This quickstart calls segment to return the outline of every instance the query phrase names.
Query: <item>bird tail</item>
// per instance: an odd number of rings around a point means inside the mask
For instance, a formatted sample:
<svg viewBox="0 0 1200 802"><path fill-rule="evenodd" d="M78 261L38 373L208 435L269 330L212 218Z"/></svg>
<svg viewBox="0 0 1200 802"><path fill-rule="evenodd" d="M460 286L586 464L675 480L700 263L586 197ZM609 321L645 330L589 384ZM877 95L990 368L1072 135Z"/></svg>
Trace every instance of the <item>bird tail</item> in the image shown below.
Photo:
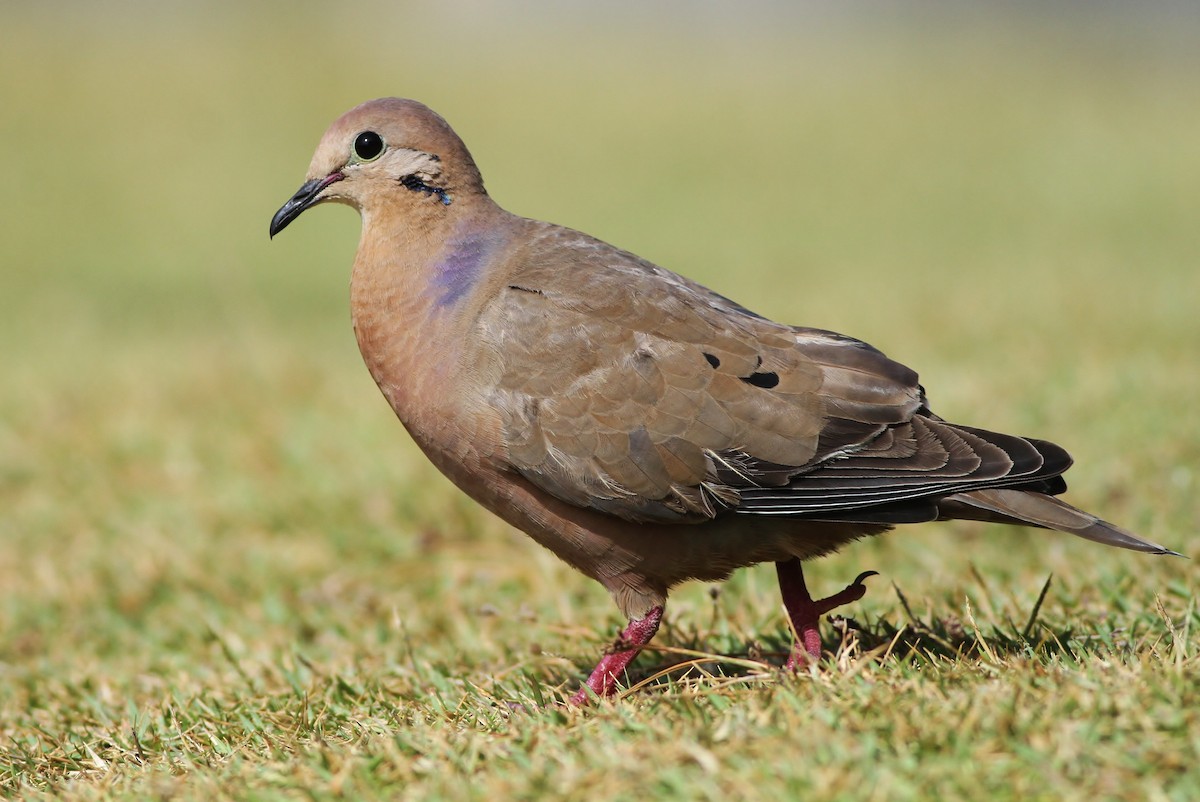
<svg viewBox="0 0 1200 802"><path fill-rule="evenodd" d="M953 494L937 501L942 518L962 518L1028 525L1061 531L1103 544L1147 553L1183 556L1176 552L1141 538L1130 532L1052 497L1041 493L1011 489L993 488Z"/></svg>

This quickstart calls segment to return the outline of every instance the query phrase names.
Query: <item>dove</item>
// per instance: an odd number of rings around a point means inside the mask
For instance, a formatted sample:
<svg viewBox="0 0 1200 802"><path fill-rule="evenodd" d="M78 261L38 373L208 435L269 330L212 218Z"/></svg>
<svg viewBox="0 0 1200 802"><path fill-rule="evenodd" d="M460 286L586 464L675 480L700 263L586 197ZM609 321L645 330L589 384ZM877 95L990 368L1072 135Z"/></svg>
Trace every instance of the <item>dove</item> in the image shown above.
<svg viewBox="0 0 1200 802"><path fill-rule="evenodd" d="M351 274L350 297L354 330L364 362L388 403L428 459L465 494L607 589L628 623L571 700L578 703L615 694L628 666L659 629L670 589L688 580L721 581L738 568L773 561L796 641L784 668L794 669L821 659L820 617L863 596L868 571L835 595L814 600L805 584L801 563L903 524L948 519L970 519L1054 529L1103 544L1154 554L1177 553L1059 500L1071 456L1054 443L951 423L934 414L915 372L858 339L834 332L774 322L685 277L583 233L509 213L492 200L467 146L443 118L414 99L383 98L356 106L335 121L320 140L303 184L270 220L272 238L313 205L340 203L359 211L363 227Z"/></svg>

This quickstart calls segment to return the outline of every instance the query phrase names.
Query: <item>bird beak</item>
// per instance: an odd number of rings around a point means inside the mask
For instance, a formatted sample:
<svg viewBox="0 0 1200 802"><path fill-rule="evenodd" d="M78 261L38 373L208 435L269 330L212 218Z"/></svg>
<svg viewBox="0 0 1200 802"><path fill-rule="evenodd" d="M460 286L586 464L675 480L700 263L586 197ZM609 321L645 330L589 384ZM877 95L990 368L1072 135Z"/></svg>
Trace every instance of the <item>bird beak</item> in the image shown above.
<svg viewBox="0 0 1200 802"><path fill-rule="evenodd" d="M269 232L271 239L286 227L304 211L322 200L321 193L330 185L345 178L343 172L337 171L322 179L313 179L305 182L293 196L276 212L271 221Z"/></svg>

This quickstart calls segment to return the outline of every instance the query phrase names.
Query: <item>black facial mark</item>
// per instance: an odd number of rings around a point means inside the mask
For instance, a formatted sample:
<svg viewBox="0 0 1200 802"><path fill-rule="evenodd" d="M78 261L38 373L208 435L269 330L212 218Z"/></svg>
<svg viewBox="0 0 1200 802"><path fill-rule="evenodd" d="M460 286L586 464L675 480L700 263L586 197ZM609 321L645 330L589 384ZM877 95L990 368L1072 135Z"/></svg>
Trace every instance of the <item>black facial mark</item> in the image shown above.
<svg viewBox="0 0 1200 802"><path fill-rule="evenodd" d="M429 195L437 195L443 205L449 206L452 201L450 196L444 187L431 186L414 174L405 176L400 179L400 183L406 188L412 191L422 192Z"/></svg>

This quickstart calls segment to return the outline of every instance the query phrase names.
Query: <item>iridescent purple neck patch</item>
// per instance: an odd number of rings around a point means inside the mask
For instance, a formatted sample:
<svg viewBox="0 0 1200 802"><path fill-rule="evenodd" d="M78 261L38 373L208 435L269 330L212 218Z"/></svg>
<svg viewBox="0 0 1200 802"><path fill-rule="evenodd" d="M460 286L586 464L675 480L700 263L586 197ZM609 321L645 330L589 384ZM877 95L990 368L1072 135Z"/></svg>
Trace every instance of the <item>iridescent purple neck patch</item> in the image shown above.
<svg viewBox="0 0 1200 802"><path fill-rule="evenodd" d="M431 288L438 296L437 301L439 306L449 306L454 304L472 288L480 275L484 262L489 252L489 242L487 238L479 236L469 236L450 241L448 249L441 260L434 268L435 273Z"/></svg>

